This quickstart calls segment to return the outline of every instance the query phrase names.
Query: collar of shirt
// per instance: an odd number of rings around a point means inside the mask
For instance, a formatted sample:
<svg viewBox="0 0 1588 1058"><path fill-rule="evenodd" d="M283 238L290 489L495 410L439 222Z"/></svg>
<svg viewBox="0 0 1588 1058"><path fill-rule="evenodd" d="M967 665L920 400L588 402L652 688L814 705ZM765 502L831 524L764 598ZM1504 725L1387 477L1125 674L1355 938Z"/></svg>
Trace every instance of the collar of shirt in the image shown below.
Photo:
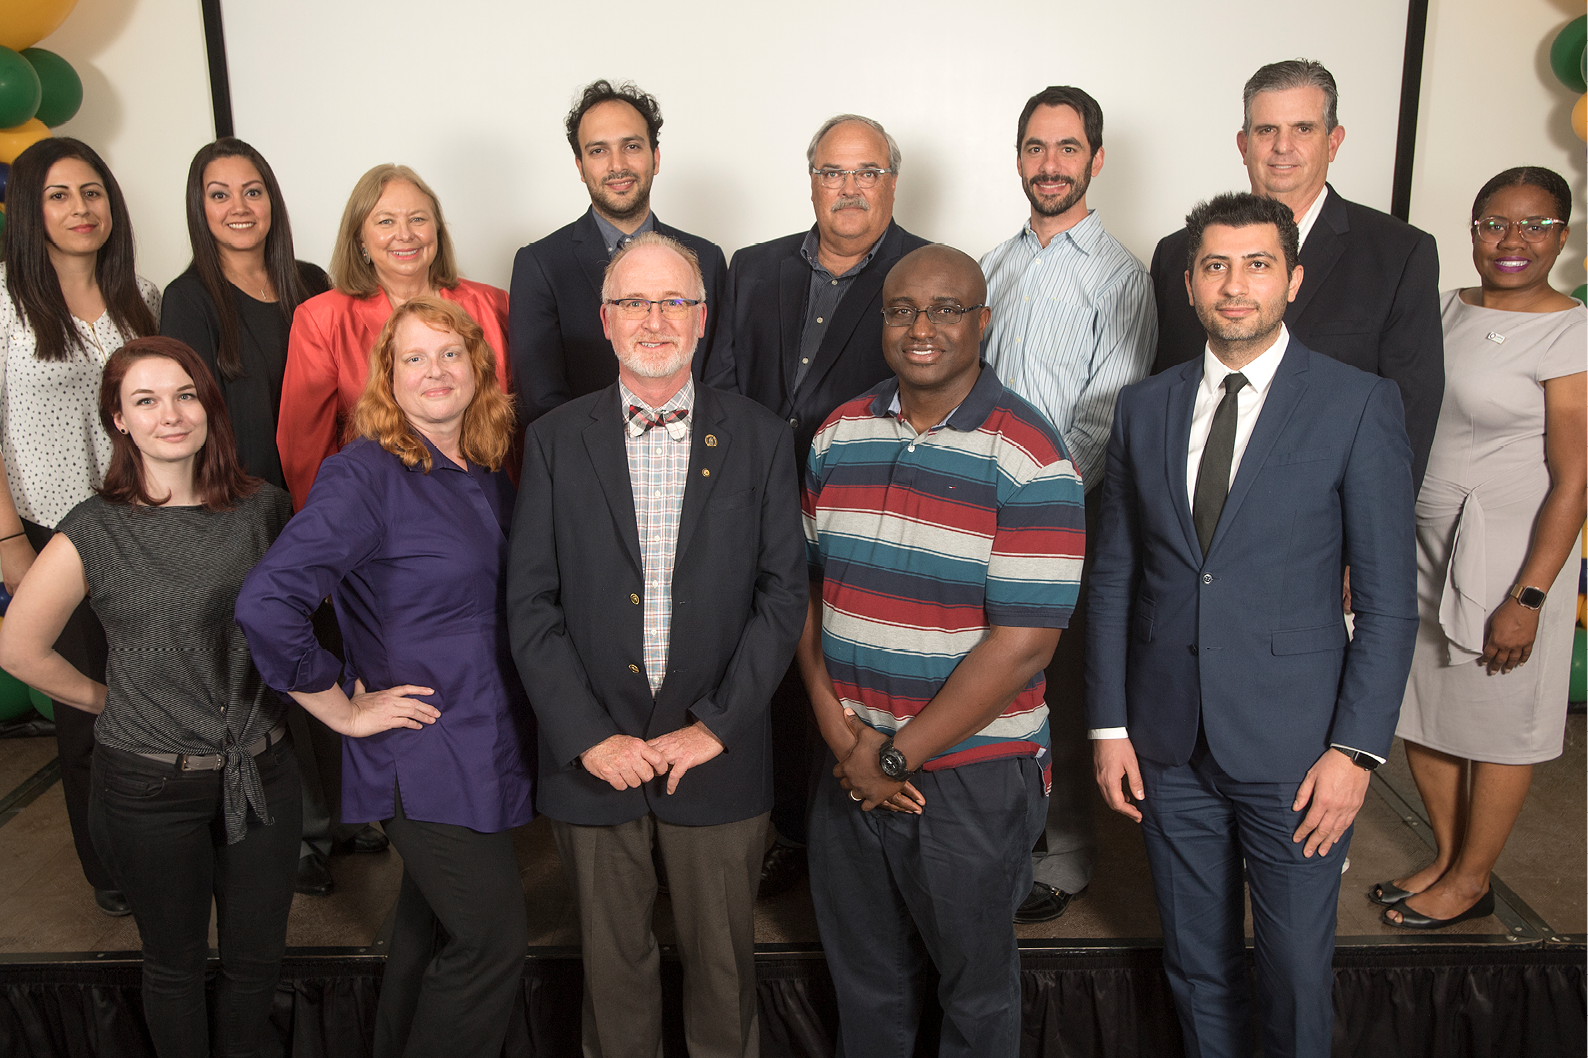
<svg viewBox="0 0 1588 1058"><path fill-rule="evenodd" d="M695 393L694 381L692 375L680 389L660 407L653 408L619 381L620 409L624 415L626 433L629 437L640 438L647 432L644 427L628 418L629 405L636 405L645 409L656 418L662 418L670 412L681 409L692 413ZM663 428L672 441L685 441L689 435L689 425L687 417L666 423Z"/></svg>
<svg viewBox="0 0 1588 1058"><path fill-rule="evenodd" d="M800 254L813 270L823 277L842 279L854 276L868 266L877 253L887 233L886 230L871 247L861 261L842 275L835 276L820 262L819 255L820 241L818 228L813 226L804 239L800 248Z"/></svg>
<svg viewBox="0 0 1588 1058"><path fill-rule="evenodd" d="M1288 328L1282 323L1279 335L1272 346L1239 370L1247 380L1247 389L1255 396L1264 398L1288 347L1289 337ZM1221 397L1223 384L1226 377L1234 372L1220 361L1209 346L1205 346L1200 395L1206 397Z"/></svg>
<svg viewBox="0 0 1588 1058"><path fill-rule="evenodd" d="M1089 209L1086 216L1074 225L1054 237L1045 249L1041 244L1028 219L1022 231L1024 242L1034 255L1053 250L1060 240L1066 240L1075 246L1081 253L1090 255L1096 247L1103 229L1102 224L1095 209Z"/></svg>
<svg viewBox="0 0 1588 1058"><path fill-rule="evenodd" d="M1325 201L1329 193L1329 189L1326 184L1301 218L1297 218L1298 232L1298 253L1320 215Z"/></svg>
<svg viewBox="0 0 1588 1058"><path fill-rule="evenodd" d="M466 458L463 465L459 465L442 453L432 441L415 427L413 433L430 452L432 456L432 469L451 470L466 473L473 473L484 470L471 463ZM415 463L414 465L404 468L410 472L424 473L425 469L422 463Z"/></svg>
<svg viewBox="0 0 1588 1058"><path fill-rule="evenodd" d="M946 426L962 432L971 432L981 427L1005 391L1005 387L989 364L982 359L980 373L970 392L933 430ZM877 417L897 417L902 409L899 397L899 383L896 375L880 383L870 406L870 413Z"/></svg>
<svg viewBox="0 0 1588 1058"><path fill-rule="evenodd" d="M648 212L646 217L633 233L625 233L612 224L591 206L591 213L600 232L609 257L614 254L626 241L643 233L654 230L656 222L654 211Z"/></svg>

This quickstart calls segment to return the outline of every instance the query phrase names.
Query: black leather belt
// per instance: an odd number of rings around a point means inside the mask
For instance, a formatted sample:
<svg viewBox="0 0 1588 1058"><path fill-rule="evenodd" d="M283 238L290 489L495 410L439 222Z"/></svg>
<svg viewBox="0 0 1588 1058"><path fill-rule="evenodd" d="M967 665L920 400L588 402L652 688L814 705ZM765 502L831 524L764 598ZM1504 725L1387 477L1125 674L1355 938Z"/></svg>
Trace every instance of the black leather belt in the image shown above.
<svg viewBox="0 0 1588 1058"><path fill-rule="evenodd" d="M223 769L225 761L225 754L137 753L141 757L176 767L179 771L206 771ZM243 748L249 756L256 756L283 739L287 730L285 722L281 722L263 736Z"/></svg>

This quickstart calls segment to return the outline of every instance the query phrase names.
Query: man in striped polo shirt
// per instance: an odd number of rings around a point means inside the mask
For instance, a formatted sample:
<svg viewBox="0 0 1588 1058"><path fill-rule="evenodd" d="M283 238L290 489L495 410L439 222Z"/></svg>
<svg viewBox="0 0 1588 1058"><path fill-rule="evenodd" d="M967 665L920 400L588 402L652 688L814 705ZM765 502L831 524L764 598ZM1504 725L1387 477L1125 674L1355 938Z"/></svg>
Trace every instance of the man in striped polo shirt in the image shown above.
<svg viewBox="0 0 1588 1058"><path fill-rule="evenodd" d="M979 361L979 344L989 321L984 280L973 259L944 245L916 249L892 269L883 288L883 353L895 377L837 409L816 436L808 462L804 512L813 599L798 655L819 729L830 750L810 811L810 870L816 917L838 997L843 1053L879 1058L911 1055L924 984L916 946L923 943L942 977L942 1055L1014 1054L1020 1030L1018 951L1010 918L1031 887L1030 851L1045 818L1049 739L1043 672L1075 603L1084 547L1084 501L1079 479L1052 425Z"/></svg>
<svg viewBox="0 0 1588 1058"><path fill-rule="evenodd" d="M1100 216L1086 205L1089 183L1104 167L1103 114L1096 100L1078 87L1053 85L1027 100L1017 127L1017 168L1031 210L1019 232L981 258L994 317L984 343L984 356L1010 388L1042 411L1061 434L1088 495L1089 527L1095 524L1114 406L1120 390L1148 375L1157 338L1157 318L1151 278L1134 256L1104 229ZM1053 920L1088 886L1098 853L1093 808L1098 799L1090 774L1091 749L1084 724L1084 574L1081 601L1047 671L1052 717L1053 783L1046 829L1033 854L1034 879L1029 895L1014 914L1017 923Z"/></svg>

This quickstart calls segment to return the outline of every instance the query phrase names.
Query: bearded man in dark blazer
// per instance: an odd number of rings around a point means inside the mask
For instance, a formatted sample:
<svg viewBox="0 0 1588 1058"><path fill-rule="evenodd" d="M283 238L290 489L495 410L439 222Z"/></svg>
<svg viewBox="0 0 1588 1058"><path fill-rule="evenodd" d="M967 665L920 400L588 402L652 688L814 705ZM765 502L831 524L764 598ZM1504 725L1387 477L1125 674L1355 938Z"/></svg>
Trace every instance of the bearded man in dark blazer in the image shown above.
<svg viewBox="0 0 1588 1058"><path fill-rule="evenodd" d="M539 810L549 817L578 908L585 978L584 1053L649 1058L661 1052L659 952L650 926L657 885L652 849L664 862L685 974L685 1029L690 1055L743 1058L758 1048L753 909L772 802L768 700L791 659L805 616L808 589L790 433L782 422L750 400L697 386L689 367L708 312L698 265L683 245L655 232L641 235L615 256L607 272L601 317L620 366L615 384L559 407L530 424L510 550L507 603L514 654L539 724Z"/></svg>
<svg viewBox="0 0 1588 1058"><path fill-rule="evenodd" d="M726 259L720 248L707 240L662 223L650 208L651 185L660 168L659 133L663 119L656 99L633 84L598 80L586 86L565 120L566 134L592 207L577 220L520 249L515 257L510 290L509 345L523 420L528 423L567 400L608 387L618 376L618 366L600 322L601 287L609 259L629 240L646 231L659 231L688 247L698 259L706 289L707 321L693 366L696 379L712 347L726 285Z"/></svg>
<svg viewBox="0 0 1588 1058"><path fill-rule="evenodd" d="M1327 183L1327 171L1346 135L1337 118L1337 88L1333 76L1319 63L1296 59L1263 66L1244 85L1244 124L1236 139L1249 175L1252 193L1280 201L1291 208L1300 236L1301 287L1286 312L1285 324L1293 335L1315 351L1395 382L1402 398L1413 459L1413 481L1420 486L1437 422L1444 388L1443 338L1439 313L1437 247L1432 236L1377 210L1346 200ZM1184 228L1160 240L1151 265L1159 317L1159 336L1154 374L1202 356L1207 334L1189 303L1183 279L1188 248Z"/></svg>

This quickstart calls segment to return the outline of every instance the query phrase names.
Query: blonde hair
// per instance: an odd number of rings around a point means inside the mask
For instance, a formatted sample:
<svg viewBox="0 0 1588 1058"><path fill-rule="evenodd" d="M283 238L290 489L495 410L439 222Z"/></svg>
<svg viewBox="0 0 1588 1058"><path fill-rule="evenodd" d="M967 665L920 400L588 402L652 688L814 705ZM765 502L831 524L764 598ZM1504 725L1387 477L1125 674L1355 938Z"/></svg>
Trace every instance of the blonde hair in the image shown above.
<svg viewBox="0 0 1588 1058"><path fill-rule="evenodd" d="M465 344L476 390L463 416L460 444L463 457L492 471L499 470L512 444L515 421L512 398L502 391L496 375L496 354L485 340L482 328L460 306L435 296L422 296L408 300L391 314L371 352L366 387L352 411L349 435L372 439L410 468L421 463L427 475L433 467L432 454L395 400L392 385L397 327L412 316L434 330L456 333Z"/></svg>
<svg viewBox="0 0 1588 1058"><path fill-rule="evenodd" d="M436 229L436 252L429 269L429 281L432 287L450 289L456 287L459 278L452 245L437 196L418 174L408 166L386 163L370 169L355 184L345 208L330 263L330 274L337 290L350 296L362 298L371 296L381 289L372 263L365 258L361 244L362 226L376 207L388 183L397 180L409 182L430 200Z"/></svg>

